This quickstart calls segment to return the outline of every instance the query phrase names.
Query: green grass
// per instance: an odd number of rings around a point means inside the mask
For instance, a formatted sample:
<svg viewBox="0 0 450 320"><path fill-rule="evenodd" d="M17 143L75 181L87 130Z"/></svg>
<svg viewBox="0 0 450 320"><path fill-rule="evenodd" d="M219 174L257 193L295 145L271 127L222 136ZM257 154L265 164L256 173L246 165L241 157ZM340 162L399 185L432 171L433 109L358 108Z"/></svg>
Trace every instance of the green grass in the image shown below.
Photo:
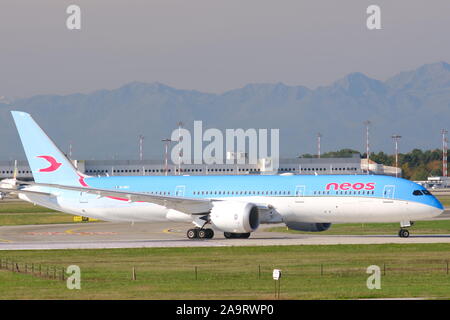
<svg viewBox="0 0 450 320"><path fill-rule="evenodd" d="M11 214L4 213L0 213L0 226L15 225L35 225L44 224L75 223L79 223L73 221L74 216L72 215L61 213L9 213Z"/></svg>
<svg viewBox="0 0 450 320"><path fill-rule="evenodd" d="M0 201L0 214L7 213L41 213L58 212L56 211L26 202L18 200L16 201Z"/></svg>
<svg viewBox="0 0 450 320"><path fill-rule="evenodd" d="M408 245L360 245L256 247L128 249L29 251L1 252L0 257L22 262L64 267L74 264L81 267L81 290L68 290L64 281L44 279L28 274L20 274L0 269L0 288L2 299L274 299L274 282L270 276L274 267L282 270L281 299L338 299L404 297L450 298L450 276L446 272L446 261L450 260L450 244L413 244ZM366 270L369 265L379 265L382 271L386 268L386 274L381 277L381 290L369 290L366 286L367 276ZM131 271L134 266L137 272L137 281L131 281ZM195 266L198 271L195 279ZM262 271L259 278L259 266Z"/></svg>
<svg viewBox="0 0 450 320"><path fill-rule="evenodd" d="M9 251L0 252L0 258L12 260L22 263L64 267L75 264L82 268L82 290L68 290L64 281L46 279L26 274L0 270L0 299L272 299L274 295L274 283L270 276L274 267L283 270L281 289L281 299L336 299L404 297L450 298L449 276L446 272L446 261L450 260L450 244L431 244L391 245L288 246L276 247L179 248L153 249L69 250ZM72 216L22 202L0 202L0 225L55 223L68 223L73 221ZM399 224L349 224L345 225L333 225L331 229L320 234L397 234ZM449 234L450 221L418 221L411 230L413 234ZM366 286L366 268L372 263L386 269L386 275L382 275L382 290L369 290ZM131 281L131 271L134 266L137 271L137 281ZM195 266L198 272L195 280Z"/></svg>
<svg viewBox="0 0 450 320"><path fill-rule="evenodd" d="M17 200L19 201L0 201L0 226L13 225L57 224L64 223L75 223L73 220L74 216L73 215L60 212L26 202Z"/></svg>
<svg viewBox="0 0 450 320"><path fill-rule="evenodd" d="M313 232L303 232L289 229L286 227L276 227L265 229L266 231L291 233L296 234L303 234L334 235L394 235L398 233L400 227L398 223L369 223L363 224L359 223L357 224L333 224L327 231L311 233ZM450 234L450 220L431 220L429 221L418 221L409 229L412 235L429 234Z"/></svg>

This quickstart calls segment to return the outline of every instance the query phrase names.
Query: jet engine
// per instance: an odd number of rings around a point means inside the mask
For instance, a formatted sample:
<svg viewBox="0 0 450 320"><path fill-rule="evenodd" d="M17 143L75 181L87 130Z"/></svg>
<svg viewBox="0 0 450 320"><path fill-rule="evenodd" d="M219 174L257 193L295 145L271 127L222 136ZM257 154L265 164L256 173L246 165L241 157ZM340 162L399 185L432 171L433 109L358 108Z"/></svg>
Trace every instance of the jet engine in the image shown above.
<svg viewBox="0 0 450 320"><path fill-rule="evenodd" d="M299 231L314 232L318 232L325 231L329 229L331 225L331 223L313 223L293 222L286 222L286 226L290 229Z"/></svg>
<svg viewBox="0 0 450 320"><path fill-rule="evenodd" d="M216 201L214 204L210 214L210 221L216 228L225 232L236 233L247 233L255 231L259 226L260 222L259 215L259 210L255 204L243 202L223 201Z"/></svg>

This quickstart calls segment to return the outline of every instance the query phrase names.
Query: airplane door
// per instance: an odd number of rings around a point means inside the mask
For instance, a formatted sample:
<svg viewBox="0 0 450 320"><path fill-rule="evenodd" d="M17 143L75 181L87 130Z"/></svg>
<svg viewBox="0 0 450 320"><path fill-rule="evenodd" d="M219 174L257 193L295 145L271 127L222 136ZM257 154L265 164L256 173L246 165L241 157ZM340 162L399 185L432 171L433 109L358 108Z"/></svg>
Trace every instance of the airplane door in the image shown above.
<svg viewBox="0 0 450 320"><path fill-rule="evenodd" d="M395 190L395 186L393 185L386 185L384 188L383 194L383 198L386 199L392 199L394 198Z"/></svg>
<svg viewBox="0 0 450 320"><path fill-rule="evenodd" d="M185 186L176 186L175 192L175 196L178 196L183 197L185 193Z"/></svg>
<svg viewBox="0 0 450 320"><path fill-rule="evenodd" d="M79 203L88 203L88 194L85 192L80 192L79 201Z"/></svg>
<svg viewBox="0 0 450 320"><path fill-rule="evenodd" d="M305 195L305 186L303 185L298 185L297 187L296 185L295 192L295 196L300 197L306 196Z"/></svg>
<svg viewBox="0 0 450 320"><path fill-rule="evenodd" d="M305 197L305 189L306 189L305 185L297 185L295 188L295 194L294 203L293 205L296 209L299 204L303 207L304 202L305 200L304 195Z"/></svg>

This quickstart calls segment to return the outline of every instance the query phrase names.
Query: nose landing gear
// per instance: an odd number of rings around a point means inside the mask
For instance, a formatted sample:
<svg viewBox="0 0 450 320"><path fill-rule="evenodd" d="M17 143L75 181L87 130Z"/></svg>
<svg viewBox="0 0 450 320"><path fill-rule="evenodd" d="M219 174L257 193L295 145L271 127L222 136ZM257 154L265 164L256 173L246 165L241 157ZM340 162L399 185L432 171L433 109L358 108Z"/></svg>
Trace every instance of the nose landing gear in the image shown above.
<svg viewBox="0 0 450 320"><path fill-rule="evenodd" d="M398 232L399 237L404 238L410 237L409 236L410 234L408 230L406 229L402 229L404 228L400 229L399 234Z"/></svg>
<svg viewBox="0 0 450 320"><path fill-rule="evenodd" d="M410 232L405 228L411 227L414 223L410 221L401 221L400 224L401 229L399 231L398 236L402 238L408 238L410 234Z"/></svg>

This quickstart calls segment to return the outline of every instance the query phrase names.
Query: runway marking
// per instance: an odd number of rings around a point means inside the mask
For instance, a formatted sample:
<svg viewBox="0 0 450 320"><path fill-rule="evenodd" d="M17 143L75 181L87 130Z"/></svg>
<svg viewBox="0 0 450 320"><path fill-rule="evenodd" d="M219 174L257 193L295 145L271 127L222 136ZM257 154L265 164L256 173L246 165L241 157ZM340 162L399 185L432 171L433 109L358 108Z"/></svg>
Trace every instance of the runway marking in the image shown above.
<svg viewBox="0 0 450 320"><path fill-rule="evenodd" d="M74 234L74 230L78 230L76 229L69 229L65 231L65 233L70 234Z"/></svg>
<svg viewBox="0 0 450 320"><path fill-rule="evenodd" d="M81 232L75 231L79 229L69 229L63 232L27 232L24 234L35 236L49 236L68 235L84 236L95 235L116 235L119 233L115 232Z"/></svg>
<svg viewBox="0 0 450 320"><path fill-rule="evenodd" d="M183 233L183 230L179 230L171 228L167 228L169 229L165 229L164 228L163 233L170 234Z"/></svg>
<svg viewBox="0 0 450 320"><path fill-rule="evenodd" d="M0 239L0 242L12 243L13 241L8 240L4 239Z"/></svg>
<svg viewBox="0 0 450 320"><path fill-rule="evenodd" d="M65 231L66 234L73 235L116 235L119 233L115 232L94 232L80 231L76 231L81 229L83 228L77 228L75 229L69 229Z"/></svg>

